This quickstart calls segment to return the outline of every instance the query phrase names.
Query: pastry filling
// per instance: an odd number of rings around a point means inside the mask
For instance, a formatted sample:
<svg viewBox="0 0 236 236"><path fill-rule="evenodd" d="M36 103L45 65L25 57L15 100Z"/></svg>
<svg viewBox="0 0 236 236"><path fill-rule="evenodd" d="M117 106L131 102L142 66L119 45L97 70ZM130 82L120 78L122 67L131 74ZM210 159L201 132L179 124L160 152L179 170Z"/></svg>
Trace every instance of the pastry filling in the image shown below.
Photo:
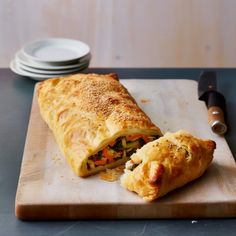
<svg viewBox="0 0 236 236"><path fill-rule="evenodd" d="M103 149L98 152L97 154L90 156L87 162L87 169L90 170L96 168L96 167L105 165L116 161L123 158L127 158L131 156L136 150L140 148L147 143L154 140L158 138L158 136L149 136L141 134L134 134L136 135L131 135L123 137L120 137L114 141L113 141L107 146Z"/></svg>

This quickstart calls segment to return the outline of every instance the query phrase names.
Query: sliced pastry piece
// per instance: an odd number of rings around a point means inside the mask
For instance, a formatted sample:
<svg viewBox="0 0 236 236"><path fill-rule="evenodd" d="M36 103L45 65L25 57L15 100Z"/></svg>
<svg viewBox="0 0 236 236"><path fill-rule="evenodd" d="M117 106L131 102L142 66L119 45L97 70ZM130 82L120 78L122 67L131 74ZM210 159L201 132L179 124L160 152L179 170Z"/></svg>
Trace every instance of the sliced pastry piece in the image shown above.
<svg viewBox="0 0 236 236"><path fill-rule="evenodd" d="M94 174L107 168L112 168L126 162L134 152L148 142L157 139L162 135L160 130L140 108L124 86L119 81L115 74L100 75L96 74L77 74L72 76L50 79L39 83L37 91L40 110L42 117L53 132L56 140L61 150L76 174L80 176L86 176Z"/></svg>
<svg viewBox="0 0 236 236"><path fill-rule="evenodd" d="M162 137L145 145L131 156L131 160L126 163L125 172L121 178L121 185L131 191L135 192L144 199L150 201L162 196L175 189L182 186L199 177L203 174L213 159L213 153L216 146L215 142L211 140L204 140L194 137L190 134L184 131L179 131L175 133L167 133Z"/></svg>

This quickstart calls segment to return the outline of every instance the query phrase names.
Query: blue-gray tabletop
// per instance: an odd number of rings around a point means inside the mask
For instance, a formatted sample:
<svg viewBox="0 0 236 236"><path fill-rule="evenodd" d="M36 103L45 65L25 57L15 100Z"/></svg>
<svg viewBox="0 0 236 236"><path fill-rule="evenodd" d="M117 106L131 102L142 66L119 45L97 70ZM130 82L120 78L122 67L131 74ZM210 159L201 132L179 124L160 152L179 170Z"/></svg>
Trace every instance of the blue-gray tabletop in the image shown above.
<svg viewBox="0 0 236 236"><path fill-rule="evenodd" d="M125 220L61 221L48 221L26 222L18 220L14 214L14 206L15 196L26 135L35 81L22 77L16 75L8 69L0 69L0 170L0 236L10 235L51 235L100 235L104 236L109 235L168 235L228 235L236 235L236 219L191 219L179 220L175 219L151 220ZM202 68L188 69L178 69L170 68L166 69L154 68L95 68L93 69L88 69L84 72L105 73L116 72L122 80L122 78L180 79L190 79L197 80ZM227 104L229 129L228 133L225 136L234 157L236 156L236 75L236 69L210 69L218 72L218 85L219 91L225 95Z"/></svg>

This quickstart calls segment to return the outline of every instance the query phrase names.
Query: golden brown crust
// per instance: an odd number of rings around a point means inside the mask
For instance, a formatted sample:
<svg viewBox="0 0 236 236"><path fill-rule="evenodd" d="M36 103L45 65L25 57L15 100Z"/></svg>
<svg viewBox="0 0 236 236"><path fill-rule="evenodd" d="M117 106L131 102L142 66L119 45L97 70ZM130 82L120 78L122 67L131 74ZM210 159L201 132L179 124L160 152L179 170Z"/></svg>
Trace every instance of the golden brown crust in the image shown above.
<svg viewBox="0 0 236 236"><path fill-rule="evenodd" d="M52 79L39 83L37 92L40 111L43 118L53 132L61 150L76 173L82 177L93 173L87 173L86 162L88 157L94 154L99 150L117 137L135 133L141 133L149 135L161 135L160 129L152 123L148 117L138 106L135 101L124 86L119 82L116 74L99 75L97 74L77 74L71 76Z"/></svg>
<svg viewBox="0 0 236 236"><path fill-rule="evenodd" d="M153 200L164 195L172 190L182 186L191 181L201 176L207 168L212 160L214 150L216 146L215 142L210 140L204 140L196 138L184 131L180 131L176 133L167 133L162 137L145 145L134 154L131 156L131 160L127 163L125 173L121 179L121 185L131 191L137 192L142 197L146 200ZM133 171L129 170L129 166L136 163L140 163Z"/></svg>

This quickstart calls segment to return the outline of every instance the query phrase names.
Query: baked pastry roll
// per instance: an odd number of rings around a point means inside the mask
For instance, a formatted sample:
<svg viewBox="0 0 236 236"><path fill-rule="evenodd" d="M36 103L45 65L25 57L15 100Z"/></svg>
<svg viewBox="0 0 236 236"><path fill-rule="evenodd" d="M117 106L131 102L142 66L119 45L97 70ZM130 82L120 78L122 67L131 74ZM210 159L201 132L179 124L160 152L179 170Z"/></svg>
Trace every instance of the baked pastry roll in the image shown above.
<svg viewBox="0 0 236 236"><path fill-rule="evenodd" d="M175 133L167 133L162 137L157 140L148 143L131 156L131 160L126 163L125 173L121 178L121 185L131 191L135 192L144 199L150 201L162 196L171 191L186 184L191 181L201 176L205 171L213 159L213 153L216 146L215 142L210 140L205 140L199 139L184 131L179 131Z"/></svg>
<svg viewBox="0 0 236 236"><path fill-rule="evenodd" d="M162 135L160 129L152 123L149 117L140 109L135 101L124 86L119 81L115 74L102 75L94 74L77 74L72 76L50 79L39 83L38 88L38 103L40 108L40 112L43 118L53 132L60 149L76 174L80 176L86 176L94 174L106 168L112 168L124 163L128 160L131 154L148 142L158 138Z"/></svg>

